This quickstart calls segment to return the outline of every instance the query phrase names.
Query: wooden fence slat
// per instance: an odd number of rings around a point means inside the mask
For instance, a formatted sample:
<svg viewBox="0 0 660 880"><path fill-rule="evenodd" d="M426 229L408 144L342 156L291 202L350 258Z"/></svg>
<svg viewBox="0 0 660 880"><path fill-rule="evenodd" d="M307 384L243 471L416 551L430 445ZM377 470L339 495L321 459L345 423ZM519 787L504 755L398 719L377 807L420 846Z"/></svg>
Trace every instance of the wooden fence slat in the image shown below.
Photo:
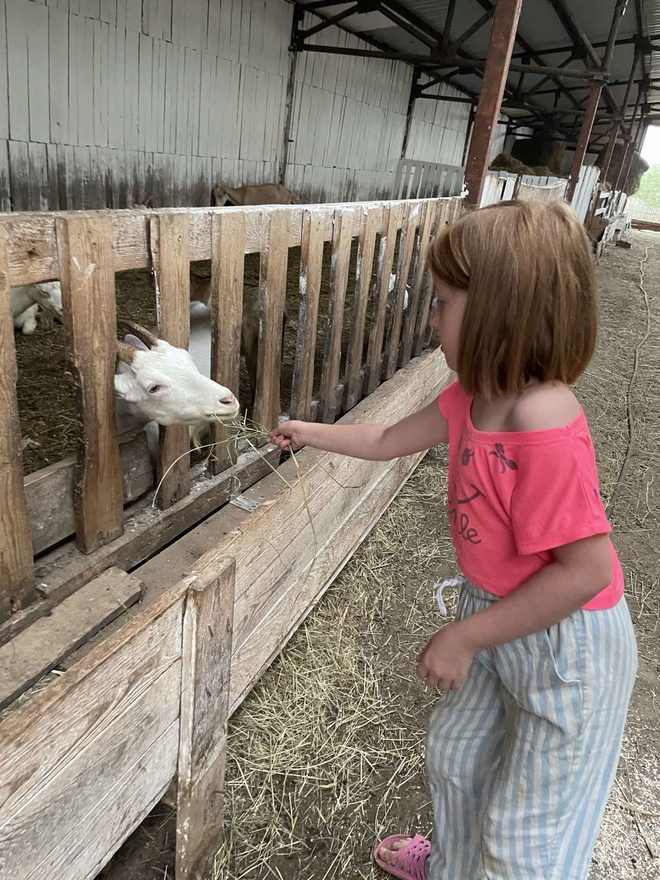
<svg viewBox="0 0 660 880"><path fill-rule="evenodd" d="M243 310L244 263L245 243L245 214L214 214L212 218L212 293L210 306L212 323L211 378L228 388L238 397L239 391L241 334ZM234 447L230 441L231 429L219 422L211 426L210 442L216 443L210 463L211 472L216 475L234 463L236 458Z"/></svg>
<svg viewBox="0 0 660 880"><path fill-rule="evenodd" d="M293 377L290 413L292 419L310 420L314 373L314 365L324 242L322 218L315 212L306 209L303 215L300 272L300 301L298 331Z"/></svg>
<svg viewBox="0 0 660 880"><path fill-rule="evenodd" d="M410 269L417 236L417 230L419 222L419 204L406 206L402 227L402 232L398 256L396 276L395 300L390 316L386 346L386 358L384 378L389 380L395 371L399 357L399 351L404 302Z"/></svg>
<svg viewBox="0 0 660 880"><path fill-rule="evenodd" d="M422 289L421 300L416 319L413 347L414 356L418 356L426 346L430 338L430 334L428 325L431 302L433 295L433 279L429 272L422 280ZM433 204L430 210L431 220L430 236L431 240L438 232L442 225L454 219L460 211L460 202L454 201L450 203L439 201ZM457 212L456 208L457 203L459 207Z"/></svg>
<svg viewBox="0 0 660 880"><path fill-rule="evenodd" d="M331 274L329 292L329 316L320 393L320 420L324 422L334 422L337 406L337 389L339 378L344 307L351 251L351 245L355 213L353 209L338 209L335 213L331 260Z"/></svg>
<svg viewBox="0 0 660 880"><path fill-rule="evenodd" d="M404 366L410 361L412 351L414 331L425 278L427 259L427 252L431 231L435 203L427 202L422 209L422 219L420 235L417 239L414 268L414 279L409 307L405 317L402 335L403 344L399 367Z"/></svg>
<svg viewBox="0 0 660 880"><path fill-rule="evenodd" d="M378 265L377 278L374 284L374 293L377 297L375 305L375 321L369 339L367 358L367 394L372 393L380 382L382 359L382 351L385 328L386 312L389 294L389 283L401 214L400 204L390 203L386 231L381 238Z"/></svg>
<svg viewBox="0 0 660 880"><path fill-rule="evenodd" d="M177 793L176 875L179 880L189 880L206 875L210 870L222 837L224 801L224 779L229 709L235 574L235 561L227 559L213 561L189 587L184 613L183 632L180 729Z"/></svg>
<svg viewBox="0 0 660 880"><path fill-rule="evenodd" d="M30 520L23 485L22 457L16 385L18 375L10 301L9 277L5 247L7 235L5 229L0 229L0 620L5 619L35 598Z"/></svg>
<svg viewBox="0 0 660 880"><path fill-rule="evenodd" d="M190 298L189 217L186 213L156 215L151 219L152 229L152 241L158 241L153 257L157 280L159 331L162 338L173 345L187 349L189 344ZM182 425L172 425L165 428L161 427L159 433L159 453L157 471L157 481L163 480L158 497L160 508L167 508L189 493L190 485L190 439L188 426Z"/></svg>
<svg viewBox="0 0 660 880"><path fill-rule="evenodd" d="M79 416L82 425L74 481L74 511L76 527L76 544L83 553L89 553L123 534L122 468L116 431L114 382L116 325L115 282L113 268L112 227L109 215L73 215L57 220L57 237L65 328L67 334L69 367L75 379Z"/></svg>
<svg viewBox="0 0 660 880"><path fill-rule="evenodd" d="M280 374L283 324L287 279L288 247L288 230L286 212L276 211L264 217L267 227L260 264L259 301L260 328L259 337L256 392L254 410L254 421L269 428L275 426L280 412Z"/></svg>
<svg viewBox="0 0 660 880"><path fill-rule="evenodd" d="M365 327L377 227L380 222L380 210L367 210L365 221L361 230L358 247L355 284L355 294L351 325L351 336L347 353L346 370L346 409L351 409L361 397L363 387L362 362Z"/></svg>

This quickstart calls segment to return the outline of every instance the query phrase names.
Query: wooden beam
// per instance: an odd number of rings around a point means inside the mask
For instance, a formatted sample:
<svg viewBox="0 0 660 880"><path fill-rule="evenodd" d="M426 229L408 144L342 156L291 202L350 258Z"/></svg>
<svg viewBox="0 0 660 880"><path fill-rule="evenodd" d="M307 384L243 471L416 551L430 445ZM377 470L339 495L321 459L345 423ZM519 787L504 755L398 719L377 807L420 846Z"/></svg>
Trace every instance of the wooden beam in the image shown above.
<svg viewBox="0 0 660 880"><path fill-rule="evenodd" d="M491 146L495 130L499 117L518 22L522 6L522 0L500 0L495 11L491 31L489 50L484 73L484 80L479 99L466 167L466 183L469 192L466 201L468 205L477 206L480 202L485 176L489 163Z"/></svg>
<svg viewBox="0 0 660 880"><path fill-rule="evenodd" d="M565 196L566 201L571 204L579 178L580 171L589 142L594 121L600 99L602 88L602 84L594 83L589 98L586 108L576 147L571 170Z"/></svg>
<svg viewBox="0 0 660 880"><path fill-rule="evenodd" d="M116 354L116 314L111 222L108 215L72 215L57 220L57 239L69 368L74 378L77 395L78 413L82 423L77 454L74 491L74 509L77 547L84 553L90 553L123 534L122 471L116 429L114 378Z"/></svg>
<svg viewBox="0 0 660 880"><path fill-rule="evenodd" d="M180 729L177 784L176 880L195 880L211 875L214 858L222 840L224 804L224 781L229 710L235 573L235 562L230 559L218 559L207 565L189 587L184 608L182 662Z"/></svg>
<svg viewBox="0 0 660 880"><path fill-rule="evenodd" d="M80 590L53 609L51 614L38 620L11 641L0 648L0 709L5 707L99 631L142 597L142 584L138 579L114 567L91 581Z"/></svg>
<svg viewBox="0 0 660 880"><path fill-rule="evenodd" d="M6 250L7 230L0 228L0 622L35 599L30 520L23 485L23 471L16 384L18 375L10 300L10 289Z"/></svg>
<svg viewBox="0 0 660 880"><path fill-rule="evenodd" d="M159 330L161 337L174 346L187 349L189 342L190 312L190 286L189 219L186 213L160 214L152 218L151 240L154 244L153 259L157 282ZM157 478L161 485L158 495L159 506L164 509L178 501L188 493L190 488L190 439L188 425L171 425L160 428Z"/></svg>

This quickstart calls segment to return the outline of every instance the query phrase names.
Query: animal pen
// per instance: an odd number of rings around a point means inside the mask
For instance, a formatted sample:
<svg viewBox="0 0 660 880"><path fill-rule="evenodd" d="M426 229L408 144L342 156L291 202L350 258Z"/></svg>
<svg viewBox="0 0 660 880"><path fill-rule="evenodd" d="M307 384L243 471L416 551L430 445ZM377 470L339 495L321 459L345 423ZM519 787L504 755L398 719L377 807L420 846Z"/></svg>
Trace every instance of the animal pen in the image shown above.
<svg viewBox="0 0 660 880"><path fill-rule="evenodd" d="M237 388L244 255L259 252L261 331L255 421L273 426L279 414L281 329L289 248L301 247L300 310L290 409L292 416L380 422L401 418L436 397L448 375L442 357L426 347L431 287L422 256L431 235L461 211L461 198L317 206L8 215L0 220L2 274L0 368L0 559L3 659L10 672L1 689L5 705L146 592L141 609L106 637L81 650L67 672L7 711L0 725L0 874L14 878L66 877L91 879L176 780L178 877L194 877L218 844L221 822L225 722L382 512L421 456L390 462L364 462L306 450L276 469L280 451L268 446L232 455L226 427L214 426L212 439L219 444L211 475L190 469L188 428L162 428L157 473L163 475L156 512L149 507L153 478L143 436L119 447L114 425L113 379L116 348L115 271L153 266L158 280L160 333L184 348L188 339L189 261L211 259L214 321L213 374ZM76 382L80 439L77 457L23 477L15 389L15 350L7 308L9 286L57 277L62 281L68 364ZM332 248L329 308L318 397L312 399L323 246ZM356 283L346 358L342 364L340 346L352 241L357 240ZM393 298L388 289L393 267L398 278ZM408 283L411 302L403 308Z"/></svg>

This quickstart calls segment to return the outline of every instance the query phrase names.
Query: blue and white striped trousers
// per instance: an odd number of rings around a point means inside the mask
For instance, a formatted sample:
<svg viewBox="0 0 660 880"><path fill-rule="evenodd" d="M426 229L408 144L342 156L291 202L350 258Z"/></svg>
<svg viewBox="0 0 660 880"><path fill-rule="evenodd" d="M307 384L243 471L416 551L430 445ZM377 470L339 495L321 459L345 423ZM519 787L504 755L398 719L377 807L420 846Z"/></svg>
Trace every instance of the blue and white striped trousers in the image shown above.
<svg viewBox="0 0 660 880"><path fill-rule="evenodd" d="M462 688L444 696L431 717L427 743L427 767L433 800L435 832L427 868L429 880L584 880L618 762L628 704L637 670L636 643L627 606L623 598L614 608L603 611L578 611L552 628L479 653ZM488 606L496 598L465 581L460 595L457 618L464 618Z"/></svg>

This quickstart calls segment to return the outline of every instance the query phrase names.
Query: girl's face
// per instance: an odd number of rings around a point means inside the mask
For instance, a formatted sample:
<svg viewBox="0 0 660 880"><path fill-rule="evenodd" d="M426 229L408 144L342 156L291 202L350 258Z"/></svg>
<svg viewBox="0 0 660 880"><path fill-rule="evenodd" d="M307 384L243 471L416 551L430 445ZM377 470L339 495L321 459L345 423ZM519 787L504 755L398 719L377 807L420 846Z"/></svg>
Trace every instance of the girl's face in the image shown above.
<svg viewBox="0 0 660 880"><path fill-rule="evenodd" d="M459 349L460 332L467 301L467 291L451 287L441 280L436 278L434 287L435 293L435 305L431 315L430 324L445 356L448 366L453 370L457 369Z"/></svg>

